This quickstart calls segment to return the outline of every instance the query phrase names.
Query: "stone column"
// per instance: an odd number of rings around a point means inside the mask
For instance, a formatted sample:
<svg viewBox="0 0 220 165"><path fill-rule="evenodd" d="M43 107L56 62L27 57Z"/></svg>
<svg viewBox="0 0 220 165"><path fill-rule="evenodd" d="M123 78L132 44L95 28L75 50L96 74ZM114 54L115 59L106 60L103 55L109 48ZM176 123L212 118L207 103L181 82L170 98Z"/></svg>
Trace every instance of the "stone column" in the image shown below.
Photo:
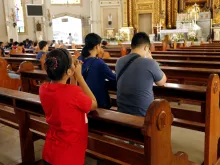
<svg viewBox="0 0 220 165"><path fill-rule="evenodd" d="M128 0L123 0L123 27L128 27Z"/></svg>
<svg viewBox="0 0 220 165"><path fill-rule="evenodd" d="M172 3L172 0L167 0L167 28L172 28L172 5L171 7Z"/></svg>
<svg viewBox="0 0 220 165"><path fill-rule="evenodd" d="M5 17L7 29L8 38L8 42L11 38L15 41L18 41L18 36L17 25L16 27L14 23L16 23L15 12L15 4L14 0L3 0L4 4L5 14L6 19Z"/></svg>

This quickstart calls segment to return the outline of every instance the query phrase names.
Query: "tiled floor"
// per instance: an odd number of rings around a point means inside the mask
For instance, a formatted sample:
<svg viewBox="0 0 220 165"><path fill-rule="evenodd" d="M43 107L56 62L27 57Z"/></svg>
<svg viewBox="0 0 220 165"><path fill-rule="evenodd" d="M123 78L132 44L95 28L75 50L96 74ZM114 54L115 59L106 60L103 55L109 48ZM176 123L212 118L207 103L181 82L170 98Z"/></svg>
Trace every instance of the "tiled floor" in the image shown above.
<svg viewBox="0 0 220 165"><path fill-rule="evenodd" d="M204 133L176 127L172 127L172 142L173 152L182 151L186 152L189 156L190 160L200 164L203 162L204 144ZM21 157L18 130L9 127L4 125L0 124L0 162L4 164L5 165L15 165L21 162ZM36 160L40 160L41 156L42 148L44 144L44 140L39 140L35 142L35 154ZM87 158L86 161L86 165L96 165L96 161L92 160L91 158Z"/></svg>
<svg viewBox="0 0 220 165"><path fill-rule="evenodd" d="M21 155L20 148L19 135L18 130L12 128L4 125L0 123L0 162L4 164L5 165L15 165L19 163L21 163ZM42 158L41 153L42 155L42 149L44 144L44 140L39 140L34 143L35 153L35 157L36 161L41 159ZM96 161L90 158L87 158L86 161L86 165L96 165Z"/></svg>

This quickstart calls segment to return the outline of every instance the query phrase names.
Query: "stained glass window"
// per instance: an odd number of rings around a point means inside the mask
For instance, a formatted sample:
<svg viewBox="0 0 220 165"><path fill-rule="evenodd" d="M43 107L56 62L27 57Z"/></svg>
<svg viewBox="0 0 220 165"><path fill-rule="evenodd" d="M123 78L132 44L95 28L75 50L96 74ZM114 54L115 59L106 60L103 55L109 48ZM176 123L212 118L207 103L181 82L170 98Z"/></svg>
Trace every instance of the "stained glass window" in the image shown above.
<svg viewBox="0 0 220 165"><path fill-rule="evenodd" d="M80 4L81 2L81 0L51 0L51 4Z"/></svg>
<svg viewBox="0 0 220 165"><path fill-rule="evenodd" d="M21 1L22 0L15 0L15 14L16 20L18 31L18 32L23 33L21 32L25 32L25 28L24 17L23 7Z"/></svg>

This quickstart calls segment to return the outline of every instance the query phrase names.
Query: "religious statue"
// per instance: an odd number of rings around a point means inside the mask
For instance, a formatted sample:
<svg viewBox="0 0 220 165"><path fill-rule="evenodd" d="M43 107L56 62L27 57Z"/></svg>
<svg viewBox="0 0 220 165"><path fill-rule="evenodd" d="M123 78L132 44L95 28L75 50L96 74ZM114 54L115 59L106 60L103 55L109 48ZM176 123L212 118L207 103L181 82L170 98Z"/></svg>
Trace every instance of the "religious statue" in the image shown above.
<svg viewBox="0 0 220 165"><path fill-rule="evenodd" d="M39 21L38 21L36 25L36 30L38 31L42 31L41 25Z"/></svg>
<svg viewBox="0 0 220 165"><path fill-rule="evenodd" d="M108 15L108 25L111 26L112 26L112 21L113 19L111 13Z"/></svg>

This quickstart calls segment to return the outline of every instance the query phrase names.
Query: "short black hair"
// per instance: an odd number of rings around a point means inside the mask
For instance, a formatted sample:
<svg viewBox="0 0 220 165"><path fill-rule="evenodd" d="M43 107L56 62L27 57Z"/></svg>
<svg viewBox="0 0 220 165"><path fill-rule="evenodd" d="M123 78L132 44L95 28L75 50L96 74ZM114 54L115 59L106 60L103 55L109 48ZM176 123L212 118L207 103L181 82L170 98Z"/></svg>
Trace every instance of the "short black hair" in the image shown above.
<svg viewBox="0 0 220 165"><path fill-rule="evenodd" d="M133 36L131 44L131 48L134 49L144 44L146 44L150 46L150 40L148 35L144 32L141 32L137 33Z"/></svg>
<svg viewBox="0 0 220 165"><path fill-rule="evenodd" d="M105 46L109 43L107 41L103 40L102 43L103 46Z"/></svg>
<svg viewBox="0 0 220 165"><path fill-rule="evenodd" d="M48 41L43 41L45 40L39 42L39 46L40 50L43 50L44 46L45 48L48 43L46 42Z"/></svg>
<svg viewBox="0 0 220 165"><path fill-rule="evenodd" d="M24 44L25 43L21 42L20 41L19 46L24 46Z"/></svg>
<svg viewBox="0 0 220 165"><path fill-rule="evenodd" d="M4 43L0 41L0 48L3 44Z"/></svg>
<svg viewBox="0 0 220 165"><path fill-rule="evenodd" d="M37 46L38 42L36 40L34 43L34 47Z"/></svg>
<svg viewBox="0 0 220 165"><path fill-rule="evenodd" d="M71 33L68 34L71 35Z"/></svg>
<svg viewBox="0 0 220 165"><path fill-rule="evenodd" d="M85 45L83 49L82 48L82 53L81 53L83 58L85 58L89 56L90 56L90 55L89 51L92 50L93 50L93 49L96 45L101 44L101 42L102 38L98 35L94 33L92 33L88 34L85 38Z"/></svg>
<svg viewBox="0 0 220 165"><path fill-rule="evenodd" d="M15 46L19 44L16 40L13 44L13 46Z"/></svg>
<svg viewBox="0 0 220 165"><path fill-rule="evenodd" d="M49 78L54 81L58 81L62 79L64 74L66 73L69 68L71 68L72 62L72 58L68 50L60 48L50 51L47 55L45 61L45 65L46 71L48 75Z"/></svg>

